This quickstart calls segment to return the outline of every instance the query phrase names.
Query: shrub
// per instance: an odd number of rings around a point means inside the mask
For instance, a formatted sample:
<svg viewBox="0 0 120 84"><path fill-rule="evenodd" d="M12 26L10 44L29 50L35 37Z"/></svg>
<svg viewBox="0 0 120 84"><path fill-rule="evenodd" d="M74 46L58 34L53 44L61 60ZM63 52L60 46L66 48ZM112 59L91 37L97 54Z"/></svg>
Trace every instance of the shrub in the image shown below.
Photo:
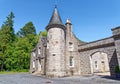
<svg viewBox="0 0 120 84"><path fill-rule="evenodd" d="M116 66L115 69L115 73L120 73L120 69L119 66Z"/></svg>

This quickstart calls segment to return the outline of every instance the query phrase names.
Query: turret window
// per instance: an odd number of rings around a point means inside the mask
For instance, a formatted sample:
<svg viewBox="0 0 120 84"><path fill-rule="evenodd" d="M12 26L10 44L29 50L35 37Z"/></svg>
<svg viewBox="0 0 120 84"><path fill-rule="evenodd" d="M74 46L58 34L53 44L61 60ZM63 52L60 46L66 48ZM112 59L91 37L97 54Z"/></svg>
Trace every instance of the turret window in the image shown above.
<svg viewBox="0 0 120 84"><path fill-rule="evenodd" d="M53 54L53 56L56 56L56 54Z"/></svg>

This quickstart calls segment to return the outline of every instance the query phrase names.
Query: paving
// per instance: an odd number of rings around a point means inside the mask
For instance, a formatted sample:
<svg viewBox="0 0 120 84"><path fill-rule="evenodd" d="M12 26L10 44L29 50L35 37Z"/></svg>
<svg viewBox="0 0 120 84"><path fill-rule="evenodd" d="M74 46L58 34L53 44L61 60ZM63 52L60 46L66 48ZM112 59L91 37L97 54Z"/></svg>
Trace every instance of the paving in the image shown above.
<svg viewBox="0 0 120 84"><path fill-rule="evenodd" d="M120 84L120 79L116 79L106 76L107 77L103 76L98 76L96 75L87 77L83 77L77 76L73 77L57 78L51 78L39 77L31 75L28 73L20 73L18 74L8 74L0 75L0 84Z"/></svg>

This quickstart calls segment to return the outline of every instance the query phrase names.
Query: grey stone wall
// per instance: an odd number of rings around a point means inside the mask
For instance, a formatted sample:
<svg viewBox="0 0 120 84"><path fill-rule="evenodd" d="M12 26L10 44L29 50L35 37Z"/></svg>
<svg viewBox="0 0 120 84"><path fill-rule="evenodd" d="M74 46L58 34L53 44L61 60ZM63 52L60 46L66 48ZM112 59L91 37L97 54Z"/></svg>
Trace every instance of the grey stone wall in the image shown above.
<svg viewBox="0 0 120 84"><path fill-rule="evenodd" d="M95 53L98 52L103 52L107 54L108 56L109 65L111 74L113 77L115 75L114 70L114 69L117 64L117 55L114 53L116 53L115 48L114 46L110 46L106 47L103 47L95 49L88 50L80 52L79 53L80 59L80 63L81 75L90 74L92 74L91 67L90 56Z"/></svg>
<svg viewBox="0 0 120 84"><path fill-rule="evenodd" d="M40 36L38 43L34 49L33 49L31 53L30 66L30 73L34 73L37 72L43 74L45 74L45 70L46 72L45 67L46 53L46 37L44 37ZM35 63L35 67L33 67L34 65Z"/></svg>
<svg viewBox="0 0 120 84"><path fill-rule="evenodd" d="M80 70L79 66L80 62L80 59L78 51L78 46L79 44L83 44L83 42L80 42L76 37L72 31L72 25L69 19L68 18L66 25L66 51L65 49L66 53L65 59L66 65L66 74L67 76L80 75ZM70 57L73 57L74 62L74 66L71 67L70 64Z"/></svg>
<svg viewBox="0 0 120 84"><path fill-rule="evenodd" d="M48 31L47 36L48 34L47 39L47 56L46 60L47 58L46 65L46 76L49 77L60 77L65 76L65 33L63 29L61 28L50 28Z"/></svg>
<svg viewBox="0 0 120 84"><path fill-rule="evenodd" d="M65 25L59 26L58 24L56 28L54 24L54 26L53 28L49 28L48 31L47 38L41 36L36 47L32 50L31 54L30 71L32 73L36 72L38 71L41 75L45 75L48 77L60 77L67 76L80 75L84 75L93 74L91 62L91 57L94 53L98 52L102 52L107 54L109 65L111 76L115 76L114 68L118 65L120 66L120 27L119 27L112 29L113 35L113 36L95 41L87 43L82 42L78 40L72 31L72 25L69 20L68 22L67 20L66 27L63 26ZM73 57L73 66L70 66L70 57ZM58 28L60 27L65 27L63 28ZM33 54L34 52L35 54L35 55ZM34 64L35 66L35 67L33 66ZM48 26L51 27L53 26ZM33 63L34 62L36 63Z"/></svg>
<svg viewBox="0 0 120 84"><path fill-rule="evenodd" d="M110 37L96 41L91 42L81 45L79 45L79 49L77 50L82 51L83 50L84 52L85 48L87 50L91 49L105 46L112 45L114 44L114 39L111 37Z"/></svg>
<svg viewBox="0 0 120 84"><path fill-rule="evenodd" d="M36 60L35 51L36 49L33 49L31 53L31 57L30 57L30 73L34 73L36 71L36 67L33 67L33 62L34 62L34 64L36 64L35 61ZM35 65L36 66L36 65Z"/></svg>
<svg viewBox="0 0 120 84"><path fill-rule="evenodd" d="M98 52L103 52L107 54L108 56L109 65L111 74L111 76L115 76L114 70L116 65L118 65L118 58L116 52L116 48L114 40L112 37L108 37L110 38L107 38L96 41L84 44L85 45L79 45L79 50L78 48L80 59L80 64L81 74L83 75L87 74L91 74L92 72L91 67L91 63L90 56L95 53Z"/></svg>
<svg viewBox="0 0 120 84"><path fill-rule="evenodd" d="M113 29L112 30L113 36L115 43L116 50L117 54L118 64L120 68L120 27L118 27Z"/></svg>

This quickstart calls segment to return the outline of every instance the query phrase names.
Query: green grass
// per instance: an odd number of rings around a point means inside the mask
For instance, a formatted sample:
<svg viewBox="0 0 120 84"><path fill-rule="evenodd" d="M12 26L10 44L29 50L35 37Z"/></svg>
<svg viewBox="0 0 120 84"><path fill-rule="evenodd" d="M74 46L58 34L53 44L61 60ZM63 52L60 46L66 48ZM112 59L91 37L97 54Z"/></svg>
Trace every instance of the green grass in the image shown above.
<svg viewBox="0 0 120 84"><path fill-rule="evenodd" d="M8 71L1 71L0 74L11 74L22 73L28 73L26 72L20 72Z"/></svg>

